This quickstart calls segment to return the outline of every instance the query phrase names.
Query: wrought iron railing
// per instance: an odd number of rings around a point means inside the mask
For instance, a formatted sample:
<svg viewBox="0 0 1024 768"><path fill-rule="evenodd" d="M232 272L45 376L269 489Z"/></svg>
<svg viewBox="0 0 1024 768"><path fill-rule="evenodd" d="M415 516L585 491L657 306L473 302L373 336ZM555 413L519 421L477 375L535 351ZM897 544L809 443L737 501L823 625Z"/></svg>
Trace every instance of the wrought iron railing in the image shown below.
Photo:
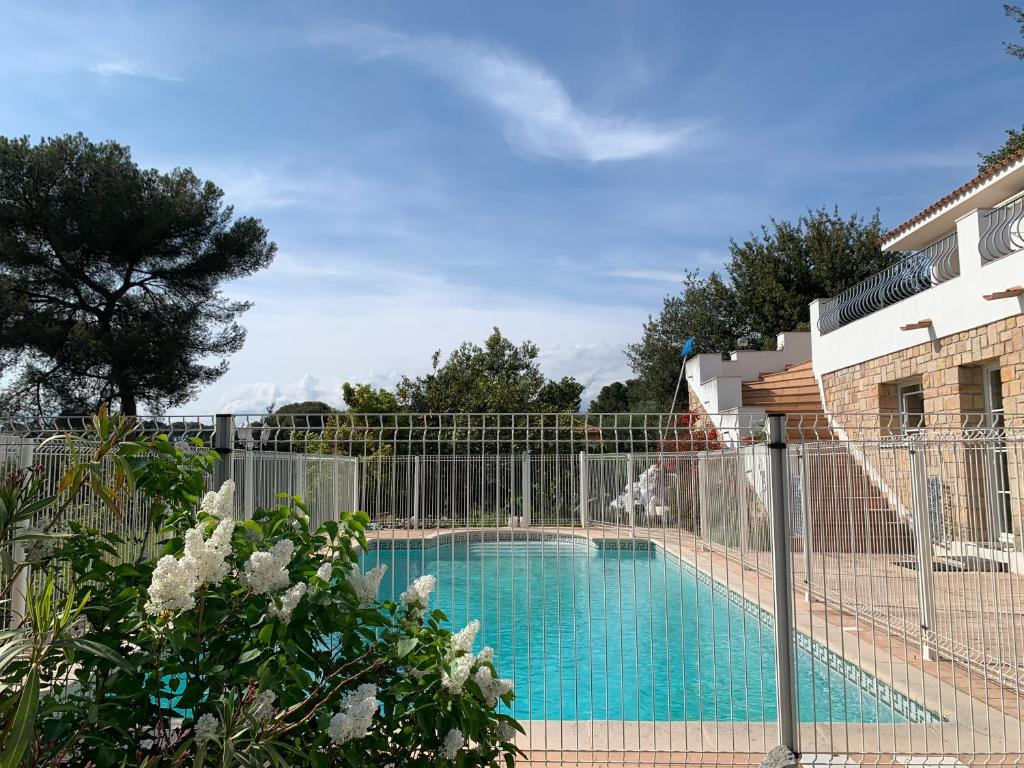
<svg viewBox="0 0 1024 768"><path fill-rule="evenodd" d="M825 302L819 315L818 328L823 335L841 327L924 291L933 286L959 276L960 270L957 235L954 231L921 250L908 255L886 269L872 276Z"/></svg>
<svg viewBox="0 0 1024 768"><path fill-rule="evenodd" d="M982 264L990 263L1017 251L1024 250L1024 198L1024 194L984 214L983 230L980 237L979 248Z"/></svg>

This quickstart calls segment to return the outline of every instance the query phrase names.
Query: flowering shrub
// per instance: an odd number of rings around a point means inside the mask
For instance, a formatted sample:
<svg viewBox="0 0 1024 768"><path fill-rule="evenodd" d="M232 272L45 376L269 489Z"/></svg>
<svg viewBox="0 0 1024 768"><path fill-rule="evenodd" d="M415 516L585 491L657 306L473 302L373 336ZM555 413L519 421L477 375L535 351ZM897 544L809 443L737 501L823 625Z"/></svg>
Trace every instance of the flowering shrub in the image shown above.
<svg viewBox="0 0 1024 768"><path fill-rule="evenodd" d="M429 608L434 577L420 577L395 604L377 599L384 566L362 573L358 567L368 521L362 513L345 514L313 531L300 498L290 497L242 522L233 519L233 484L205 494L205 475L216 458L204 450L181 450L166 439L132 440L130 423L100 414L95 423L97 451L87 458L75 456L59 497L46 497L36 474L9 469L0 483L0 533L23 544L24 560L4 559L3 596L8 596L26 564L36 570L24 620L0 637L0 761L3 765L490 766L514 762L516 722L499 708L513 699L511 682L497 678L489 648L473 654L477 622L454 634L443 627L445 615ZM136 491L142 495L157 542L143 541L133 556L124 555L132 543L85 525L76 505L103 502L109 515L124 514L123 498ZM53 547L30 547L39 540ZM25 526L44 518L45 526Z"/></svg>

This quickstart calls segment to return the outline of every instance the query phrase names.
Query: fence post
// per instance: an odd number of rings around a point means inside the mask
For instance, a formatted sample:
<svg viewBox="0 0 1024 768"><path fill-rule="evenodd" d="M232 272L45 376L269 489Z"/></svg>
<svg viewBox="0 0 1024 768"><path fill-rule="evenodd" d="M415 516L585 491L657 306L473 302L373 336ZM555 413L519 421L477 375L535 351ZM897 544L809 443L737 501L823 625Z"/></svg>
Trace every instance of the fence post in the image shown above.
<svg viewBox="0 0 1024 768"><path fill-rule="evenodd" d="M812 602L812 576L813 554L812 527L810 511L810 488L808 472L807 445L802 445L798 450L800 481L801 509L803 537L803 548L805 592L805 602Z"/></svg>
<svg viewBox="0 0 1024 768"><path fill-rule="evenodd" d="M420 509L420 476L421 471L420 462L421 457L417 455L414 459L413 488L413 499L412 528L421 528L419 515Z"/></svg>
<svg viewBox="0 0 1024 768"><path fill-rule="evenodd" d="M791 607L791 597L793 592L789 524L789 496L787 489L788 463L784 414L768 415L768 436L772 559L773 565L775 661L777 677L777 717L779 745L797 754L793 631Z"/></svg>
<svg viewBox="0 0 1024 768"><path fill-rule="evenodd" d="M245 442L245 472L243 493L244 497L243 501L244 505L243 509L244 519L252 519L255 508L255 454L252 437L248 436Z"/></svg>
<svg viewBox="0 0 1024 768"><path fill-rule="evenodd" d="M580 524L583 529L588 528L589 506L589 480L586 450L579 453L579 483L580 513Z"/></svg>
<svg viewBox="0 0 1024 768"><path fill-rule="evenodd" d="M635 527L635 505L634 476L634 453L628 453L626 470L627 490L628 521L631 532Z"/></svg>
<svg viewBox="0 0 1024 768"><path fill-rule="evenodd" d="M26 602L30 576L30 566L25 565L16 578L11 588L10 603L10 628L16 627L24 620L27 611ZM34 440L27 438L23 438L23 442L20 444L17 463L20 469L27 470L32 466L34 459ZM16 542L13 548L13 560L15 565L26 562L26 554L23 542ZM29 520L21 520L16 526L21 529L29 528Z"/></svg>
<svg viewBox="0 0 1024 768"><path fill-rule="evenodd" d="M361 458L357 457L353 459L352 486L352 511L359 511L362 505L361 486L361 471L362 463Z"/></svg>
<svg viewBox="0 0 1024 768"><path fill-rule="evenodd" d="M923 657L927 660L938 660L937 650L928 641L928 636L935 628L933 553L930 516L928 508L925 447L917 437L910 439L909 451L911 467L912 510L918 581L921 633L921 648Z"/></svg>
<svg viewBox="0 0 1024 768"><path fill-rule="evenodd" d="M215 490L219 490L223 483L232 477L232 451L234 443L235 431L234 417L230 414L216 414L215 419L213 442L213 450L219 455L220 459L214 466L214 482Z"/></svg>
<svg viewBox="0 0 1024 768"><path fill-rule="evenodd" d="M529 529L531 520L531 510L532 502L530 470L530 456L529 451L524 451L522 459L522 486L523 508L522 521L521 526Z"/></svg>

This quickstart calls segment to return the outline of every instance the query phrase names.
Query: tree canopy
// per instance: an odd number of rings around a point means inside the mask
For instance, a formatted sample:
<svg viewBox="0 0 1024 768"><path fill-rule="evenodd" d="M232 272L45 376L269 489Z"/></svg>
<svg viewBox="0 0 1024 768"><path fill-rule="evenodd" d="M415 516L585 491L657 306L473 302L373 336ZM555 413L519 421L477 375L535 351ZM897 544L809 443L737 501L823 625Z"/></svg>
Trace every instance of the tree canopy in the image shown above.
<svg viewBox="0 0 1024 768"><path fill-rule="evenodd" d="M24 411L93 411L99 403L115 404L126 414L135 414L140 403L156 408L181 405L227 370L227 357L242 347L246 333L236 320L251 304L228 299L221 291L224 282L251 274L271 264L276 248L259 219L236 217L217 186L180 167L168 173L141 169L132 159L129 148L113 142L93 142L80 134L42 140L33 146L27 138L0 138L0 358L6 367L2 409Z"/></svg>
<svg viewBox="0 0 1024 768"><path fill-rule="evenodd" d="M537 361L539 350L530 340L517 345L503 335L497 327L482 346L466 341L453 351L443 363L440 349L433 355L431 373L415 378L403 377L397 388L398 399L405 410L413 412L513 413L518 412L576 412L579 408L583 386L570 376L554 382L546 380Z"/></svg>
<svg viewBox="0 0 1024 768"><path fill-rule="evenodd" d="M809 305L815 299L833 296L891 264L895 257L882 252L879 246L881 227L877 211L869 220L854 215L844 218L837 209L810 210L794 222L774 220L743 242L732 241L724 276L716 271L704 278L696 271L685 271L681 294L665 297L661 313L645 322L641 339L627 348L627 358L636 376L628 388L631 399L647 401L651 410L669 407L681 366L680 347L685 339L695 336L697 352L726 353L738 348L772 349L778 332L809 329ZM680 404L685 404L685 389Z"/></svg>

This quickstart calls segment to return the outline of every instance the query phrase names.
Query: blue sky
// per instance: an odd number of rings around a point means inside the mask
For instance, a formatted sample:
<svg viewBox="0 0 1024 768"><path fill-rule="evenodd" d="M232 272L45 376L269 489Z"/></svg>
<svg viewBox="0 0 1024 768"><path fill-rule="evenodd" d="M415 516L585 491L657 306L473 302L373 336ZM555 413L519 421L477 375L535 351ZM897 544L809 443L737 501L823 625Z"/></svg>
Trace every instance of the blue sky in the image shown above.
<svg viewBox="0 0 1024 768"><path fill-rule="evenodd" d="M822 204L869 215L876 207L892 227L975 173L978 152L1000 145L1005 128L1020 126L1024 65L1002 52L1017 31L997 1L665 2L516 3L162 3L6 4L0 35L0 125L5 134L40 136L75 131L128 143L139 163L164 169L186 165L222 186L238 212L262 217L281 250L268 271L230 286L229 293L256 302L243 320L250 337L225 376L186 409L194 412L247 411L312 397L339 403L341 380L392 384L401 373L423 373L433 350L484 338L492 326L539 343L548 376L577 375L592 396L602 384L629 374L622 350L689 268L714 269L726 258L730 238L742 238L772 217L789 218Z"/></svg>

